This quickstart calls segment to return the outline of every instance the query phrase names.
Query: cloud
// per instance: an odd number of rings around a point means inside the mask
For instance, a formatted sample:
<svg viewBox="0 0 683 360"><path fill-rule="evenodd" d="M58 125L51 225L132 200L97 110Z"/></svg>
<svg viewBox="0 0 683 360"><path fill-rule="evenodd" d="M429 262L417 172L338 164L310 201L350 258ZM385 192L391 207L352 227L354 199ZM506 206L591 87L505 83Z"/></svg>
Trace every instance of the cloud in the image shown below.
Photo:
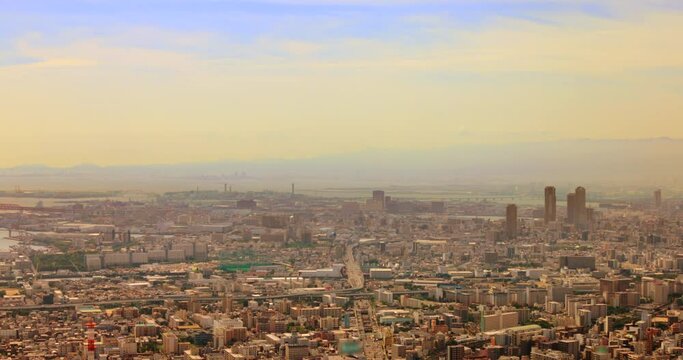
<svg viewBox="0 0 683 360"><path fill-rule="evenodd" d="M683 36L683 12L650 11L635 18L603 18L577 13L546 14L543 22L500 16L489 20L485 27L463 27L440 15L417 15L403 20L403 25L415 28L410 38L399 36L389 38L336 36L314 40L306 40L269 34L257 37L249 43L227 35L202 31L183 32L147 26L138 26L120 29L114 33L94 36L84 30L72 31L62 41L55 41L55 37L32 33L17 40L14 52L2 57L8 59L25 59L21 61L3 60L5 68L47 68L100 66L122 68L165 69L171 71L217 71L226 66L238 66L244 69L282 71L295 69L323 71L350 70L461 73L531 72L569 74L611 74L683 67L683 43L675 40Z"/></svg>
<svg viewBox="0 0 683 360"><path fill-rule="evenodd" d="M625 21L617 19L604 19L575 15L552 17L553 23L548 24L509 18L498 18L482 30L460 29L454 26L439 29L439 34L432 39L426 38L422 44L404 43L399 39L389 41L370 39L342 39L326 42L326 51L340 56L329 58L308 58L307 67L385 69L458 72L543 72L605 74L656 69L683 67L683 44L675 39L683 38L683 13L668 14L656 13L644 15L637 21Z"/></svg>
<svg viewBox="0 0 683 360"><path fill-rule="evenodd" d="M136 47L126 47L106 42L105 39L91 38L76 41L63 45L42 45L39 40L22 39L17 42L16 52L21 56L35 60L30 63L13 66L18 69L37 68L87 67L96 66L126 68L155 68L178 69L193 65L194 54L176 51Z"/></svg>
<svg viewBox="0 0 683 360"><path fill-rule="evenodd" d="M311 42L297 41L284 41L279 44L280 49L284 50L288 54L299 56L309 56L314 54L322 49L324 45Z"/></svg>
<svg viewBox="0 0 683 360"><path fill-rule="evenodd" d="M8 154L0 162L108 163L195 161L203 159L297 157L346 152L370 147L413 149L447 146L457 142L490 143L572 137L636 137L669 135L683 138L683 127L680 123L683 79L683 18L680 12L649 8L636 14L623 7L619 16L596 16L579 11L549 11L529 8L525 14L545 21L492 13L474 27L427 7L420 12L384 11L367 16L361 11L323 11L304 23L305 15L249 15L267 25L245 29L206 27L195 18L193 23L141 21L104 22L98 27L66 27L51 32L44 30L11 38L0 56L0 104L4 119L12 119L13 136L0 146L0 153ZM332 29L326 20L336 21Z"/></svg>
<svg viewBox="0 0 683 360"><path fill-rule="evenodd" d="M27 67L44 68L59 68L78 67L82 67L95 66L96 62L91 60L75 58L52 58L40 61L26 65Z"/></svg>
<svg viewBox="0 0 683 360"><path fill-rule="evenodd" d="M340 69L358 69L460 72L506 72L510 71L603 73L682 66L683 58L682 44L674 39L683 36L683 12L661 10L659 6L672 5L672 1L660 0L633 1L551 0L547 1L511 0L426 0L430 3L451 5L466 4L540 4L520 8L527 18L501 14L491 7L483 24L473 27L437 10L417 7L407 17L403 14L376 15L383 31L371 31L374 17L367 18L356 12L343 12L320 18L326 12L314 13L310 21L302 23L303 15L267 18L272 22L269 29L250 29L247 36L230 30L204 29L198 24L191 30L180 30L147 24L127 26L120 24L109 24L97 29L82 28L68 29L49 34L31 34L19 39L10 58L36 59L45 65L135 67L184 70L220 63L221 59L227 64L258 68L303 68L327 70ZM549 10L540 5L549 4L600 4L620 13L619 17L597 17L573 7ZM304 4L359 4L368 2L357 0L261 0L262 3ZM398 7L401 3L426 4L422 1L391 1L377 0L370 3ZM334 26L339 30L329 31L327 23L340 19L346 20ZM244 4L248 1L212 0L217 3ZM110 2L106 0L89 2L96 5ZM368 31L351 31L357 26ZM326 29L316 35L316 29Z"/></svg>

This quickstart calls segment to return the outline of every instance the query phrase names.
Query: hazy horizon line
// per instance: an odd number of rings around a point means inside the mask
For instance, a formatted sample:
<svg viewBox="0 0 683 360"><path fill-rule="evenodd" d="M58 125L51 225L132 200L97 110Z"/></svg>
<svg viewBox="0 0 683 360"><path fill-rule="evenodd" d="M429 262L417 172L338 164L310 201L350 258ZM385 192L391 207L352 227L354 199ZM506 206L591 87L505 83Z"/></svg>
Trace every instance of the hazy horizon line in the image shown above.
<svg viewBox="0 0 683 360"><path fill-rule="evenodd" d="M29 163L10 166L0 166L0 170L15 170L25 168L38 168L56 170L67 170L79 168L97 168L101 169L108 168L151 167L178 166L227 163L246 164L265 164L273 162L279 162L300 161L360 155L366 153L403 153L408 152L421 153L445 151L460 147L512 146L517 145L533 145L574 142L629 142L660 141L683 142L683 138L664 136L657 137L629 138L574 138L566 139L514 141L499 143L461 143L429 148L421 148L413 149L384 147L370 147L360 150L327 154L289 158L263 157L265 158L247 159L227 158L215 160L200 160L189 162L169 162L163 163L159 162L141 163L121 163L107 164L84 162L67 165L52 165L45 163Z"/></svg>

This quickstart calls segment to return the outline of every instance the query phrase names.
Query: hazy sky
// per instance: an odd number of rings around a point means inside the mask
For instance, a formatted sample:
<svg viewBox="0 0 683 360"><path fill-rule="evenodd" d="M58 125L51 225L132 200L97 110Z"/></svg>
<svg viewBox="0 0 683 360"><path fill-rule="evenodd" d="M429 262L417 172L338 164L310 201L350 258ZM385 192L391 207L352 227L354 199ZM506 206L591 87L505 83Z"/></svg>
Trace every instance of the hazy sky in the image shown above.
<svg viewBox="0 0 683 360"><path fill-rule="evenodd" d="M492 143L582 138L683 137L683 2L679 0L260 0L91 0L67 1L0 0L0 167L35 163L64 166L82 163L111 164L166 163L234 159L293 158L350 152L366 149L422 149L462 143Z"/></svg>

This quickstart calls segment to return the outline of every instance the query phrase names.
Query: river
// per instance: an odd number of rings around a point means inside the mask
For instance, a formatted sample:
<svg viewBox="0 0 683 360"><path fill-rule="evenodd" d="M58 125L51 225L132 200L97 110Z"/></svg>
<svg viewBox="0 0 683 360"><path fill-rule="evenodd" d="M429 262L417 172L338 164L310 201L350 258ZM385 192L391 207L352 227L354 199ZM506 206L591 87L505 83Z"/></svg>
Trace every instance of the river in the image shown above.
<svg viewBox="0 0 683 360"><path fill-rule="evenodd" d="M0 229L0 251L8 251L10 250L10 246L19 244L19 242L18 241L9 239L9 231L6 229ZM31 245L31 248L37 250L46 250L47 248L43 246L35 245Z"/></svg>

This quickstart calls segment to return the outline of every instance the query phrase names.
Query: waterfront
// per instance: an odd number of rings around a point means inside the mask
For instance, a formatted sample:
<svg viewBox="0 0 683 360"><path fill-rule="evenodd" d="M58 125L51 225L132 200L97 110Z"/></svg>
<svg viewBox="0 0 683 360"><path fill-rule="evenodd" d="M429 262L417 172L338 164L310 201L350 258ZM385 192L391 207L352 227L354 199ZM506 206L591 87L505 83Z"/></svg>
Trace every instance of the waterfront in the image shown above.
<svg viewBox="0 0 683 360"><path fill-rule="evenodd" d="M9 238L9 230L5 229L0 229L0 251L9 251L11 246L20 244L20 242L13 240ZM43 250L47 249L46 247L38 245L31 245L31 248L35 250Z"/></svg>
<svg viewBox="0 0 683 360"><path fill-rule="evenodd" d="M10 250L10 246L18 244L18 242L14 240L9 239L9 231L5 229L0 229L0 251L6 251Z"/></svg>

